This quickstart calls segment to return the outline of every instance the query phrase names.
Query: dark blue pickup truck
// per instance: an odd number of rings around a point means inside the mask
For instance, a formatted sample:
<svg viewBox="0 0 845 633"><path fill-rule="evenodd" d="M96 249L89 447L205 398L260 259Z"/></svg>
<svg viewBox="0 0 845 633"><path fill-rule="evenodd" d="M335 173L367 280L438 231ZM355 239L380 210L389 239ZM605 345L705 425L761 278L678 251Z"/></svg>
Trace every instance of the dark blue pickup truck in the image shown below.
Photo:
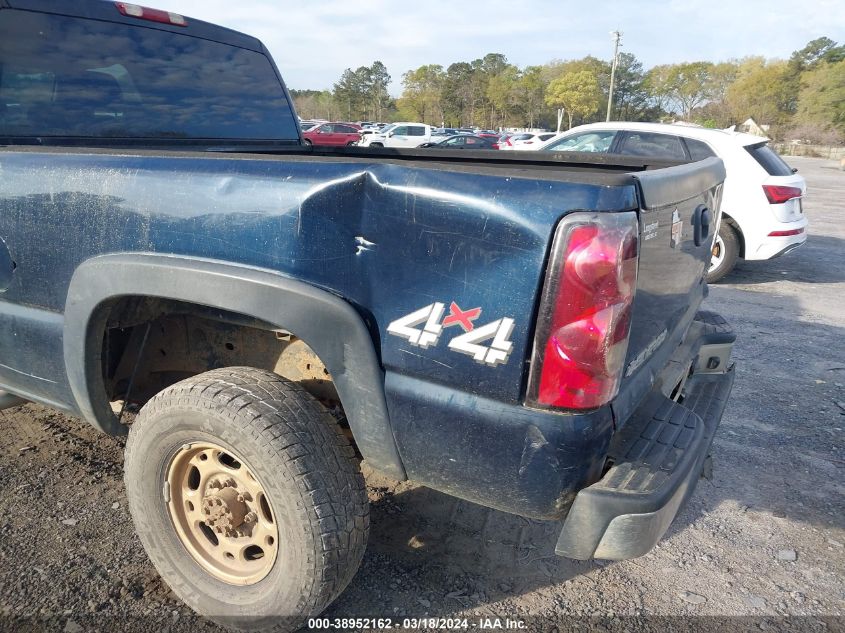
<svg viewBox="0 0 845 633"><path fill-rule="evenodd" d="M0 407L35 401L81 417L108 434L127 433L125 479L130 508L143 544L163 578L196 611L238 628L294 628L329 604L353 578L365 546L370 518L360 459L399 480L409 478L441 491L522 516L563 522L556 552L568 557L621 559L643 555L658 541L701 475L734 378L730 357L734 334L721 316L700 310L725 171L719 159L680 164L603 155L306 148L285 85L262 43L251 37L175 14L121 2L37 0L0 0Z"/></svg>

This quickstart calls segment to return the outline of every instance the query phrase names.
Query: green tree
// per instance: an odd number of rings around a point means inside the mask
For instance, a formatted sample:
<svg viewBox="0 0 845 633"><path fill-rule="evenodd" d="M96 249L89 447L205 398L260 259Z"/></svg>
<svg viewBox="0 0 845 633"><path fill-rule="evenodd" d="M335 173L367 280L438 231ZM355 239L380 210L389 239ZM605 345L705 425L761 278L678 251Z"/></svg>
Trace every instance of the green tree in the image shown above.
<svg viewBox="0 0 845 633"><path fill-rule="evenodd" d="M403 75L403 84L404 88L400 101L400 111L407 113L413 113L413 118L422 122L435 121L438 125L442 122L444 113L442 99L442 94L445 81L445 73L441 65L431 64L422 66Z"/></svg>
<svg viewBox="0 0 845 633"><path fill-rule="evenodd" d="M795 121L800 124L812 124L825 129L832 128L845 133L845 60L832 63L824 63L802 74L801 87Z"/></svg>
<svg viewBox="0 0 845 633"><path fill-rule="evenodd" d="M788 105L788 111L794 113L798 107L799 94L802 88L802 74L813 69L824 63L836 63L845 59L845 45L839 45L833 40L827 37L820 37L811 41L801 49L794 51L788 62L789 73L786 80L792 96Z"/></svg>
<svg viewBox="0 0 845 633"><path fill-rule="evenodd" d="M388 88L391 78L386 67L382 62L377 60L369 67L369 77L368 94L371 105L372 118L378 121L382 120L391 100Z"/></svg>
<svg viewBox="0 0 845 633"><path fill-rule="evenodd" d="M599 109L602 96L600 87L596 75L588 70L581 70L564 74L550 82L546 91L546 103L551 106L563 109L568 118L568 129L572 127L573 119L577 117L582 119L595 113Z"/></svg>
<svg viewBox="0 0 845 633"><path fill-rule="evenodd" d="M370 66L362 66L355 70L348 68L344 71L339 80L333 87L333 95L335 104L340 113L339 118L344 118L350 121L366 119L380 119L389 107L390 103L390 98L387 88L391 78L382 62L376 61Z"/></svg>
<svg viewBox="0 0 845 633"><path fill-rule="evenodd" d="M543 81L541 68L537 66L529 66L523 72L519 80L519 84L518 89L523 96L524 117L528 127L533 129L538 120L542 108L544 104L544 95L547 83Z"/></svg>
<svg viewBox="0 0 845 633"><path fill-rule="evenodd" d="M645 91L649 97L653 108L662 113L668 112L671 106L673 92L672 75L672 70L673 66L669 64L655 66L648 70L645 75L643 85Z"/></svg>
<svg viewBox="0 0 845 633"><path fill-rule="evenodd" d="M642 63L631 53L619 53L614 88L613 108L610 118L618 120L647 120L652 119L655 113L649 102L649 94L646 88Z"/></svg>
<svg viewBox="0 0 845 633"><path fill-rule="evenodd" d="M833 40L827 37L820 37L809 42L806 46L799 50L794 52L790 58L789 63L792 68L800 72L813 69L820 63L835 63L845 59L845 45L839 45Z"/></svg>
<svg viewBox="0 0 845 633"><path fill-rule="evenodd" d="M512 65L507 65L498 73L490 77L488 81L486 95L492 106L492 112L490 122L490 127L504 126L511 122L516 113L522 110L524 96L521 91L519 82L520 76L518 68Z"/></svg>
<svg viewBox="0 0 845 633"><path fill-rule="evenodd" d="M332 94L326 90L322 91L312 90L290 90L291 94L297 114L304 120L313 119L330 119L337 118L338 112Z"/></svg>
<svg viewBox="0 0 845 633"><path fill-rule="evenodd" d="M788 63L783 61L768 62L759 56L744 59L738 66L735 80L727 88L724 100L727 111L733 123L739 123L752 116L758 123L775 124L783 124L789 117L790 102L792 98L791 89L787 80L789 73Z"/></svg>
<svg viewBox="0 0 845 633"><path fill-rule="evenodd" d="M700 61L682 63L671 66L667 78L670 89L670 97L680 110L681 118L690 119L693 110L702 105L709 99L712 93L712 72L715 64L709 62Z"/></svg>
<svg viewBox="0 0 845 633"><path fill-rule="evenodd" d="M441 100L447 125L460 127L474 122L472 115L480 97L478 83L475 75L475 71L469 62L458 62L450 65L447 69L444 79Z"/></svg>

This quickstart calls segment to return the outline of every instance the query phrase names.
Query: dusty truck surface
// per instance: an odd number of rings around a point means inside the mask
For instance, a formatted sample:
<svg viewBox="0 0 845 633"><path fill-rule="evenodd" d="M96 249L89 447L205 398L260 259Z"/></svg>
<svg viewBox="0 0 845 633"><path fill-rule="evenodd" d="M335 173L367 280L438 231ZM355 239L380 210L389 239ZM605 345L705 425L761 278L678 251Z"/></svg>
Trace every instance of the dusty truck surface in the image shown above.
<svg viewBox="0 0 845 633"><path fill-rule="evenodd" d="M387 474L521 516L562 521L557 553L568 557L622 559L643 555L658 541L709 463L709 449L733 383L732 330L720 316L700 310L725 171L717 158L681 165L610 156L357 149L321 150L304 146L286 87L263 45L251 37L185 17L121 2L0 0L0 403L6 407L32 400L81 417L108 434L126 434L125 483L131 512L143 545L163 579L196 611L233 627L293 629L320 612L349 584L361 560L370 526L361 459ZM130 426L125 408L141 407Z"/></svg>

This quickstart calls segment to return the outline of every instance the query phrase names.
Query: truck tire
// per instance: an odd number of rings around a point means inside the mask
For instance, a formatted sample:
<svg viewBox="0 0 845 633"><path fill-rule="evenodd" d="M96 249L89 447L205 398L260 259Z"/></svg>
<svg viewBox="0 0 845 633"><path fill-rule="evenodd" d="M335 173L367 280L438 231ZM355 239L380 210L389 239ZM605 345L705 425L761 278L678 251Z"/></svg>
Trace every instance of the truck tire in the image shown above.
<svg viewBox="0 0 845 633"><path fill-rule="evenodd" d="M125 456L125 481L129 506L140 539L158 572L178 596L197 612L233 629L292 631L303 625L306 618L317 615L342 592L356 572L365 549L369 526L369 508L364 480L352 448L335 421L317 401L299 385L262 369L238 367L214 370L182 381L158 393L142 408L129 433Z"/></svg>
<svg viewBox="0 0 845 633"><path fill-rule="evenodd" d="M735 229L727 223L722 222L718 233L714 241L713 251L706 279L707 283L714 283L720 280L733 270L739 255L739 238Z"/></svg>

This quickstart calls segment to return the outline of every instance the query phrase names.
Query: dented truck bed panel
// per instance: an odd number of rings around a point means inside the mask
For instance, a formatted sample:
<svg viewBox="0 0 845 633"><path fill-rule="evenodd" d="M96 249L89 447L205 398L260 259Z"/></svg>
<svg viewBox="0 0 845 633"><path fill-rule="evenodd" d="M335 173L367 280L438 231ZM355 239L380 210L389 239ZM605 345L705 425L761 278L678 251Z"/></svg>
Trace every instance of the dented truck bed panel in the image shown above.
<svg viewBox="0 0 845 633"><path fill-rule="evenodd" d="M60 328L70 279L79 264L94 256L117 252L163 253L207 258L273 270L327 290L349 301L372 327L384 368L437 383L462 385L467 391L512 403L519 402L524 361L550 235L559 217L572 209L621 210L637 207L635 186L617 187L561 182L542 182L524 177L477 175L372 161L326 163L318 159L290 161L274 158L177 157L79 153L72 150L58 153L0 151L0 231L16 267L0 300L0 326L19 329L16 339L0 338L0 357L14 360L14 366L0 366L0 383L73 407L61 364L56 363L56 328ZM477 358L473 346L486 341L465 340L449 347L468 328L478 329L506 318L512 321L508 351L495 359ZM435 307L448 322L436 339L421 343L408 337L426 326L402 318Z"/></svg>

